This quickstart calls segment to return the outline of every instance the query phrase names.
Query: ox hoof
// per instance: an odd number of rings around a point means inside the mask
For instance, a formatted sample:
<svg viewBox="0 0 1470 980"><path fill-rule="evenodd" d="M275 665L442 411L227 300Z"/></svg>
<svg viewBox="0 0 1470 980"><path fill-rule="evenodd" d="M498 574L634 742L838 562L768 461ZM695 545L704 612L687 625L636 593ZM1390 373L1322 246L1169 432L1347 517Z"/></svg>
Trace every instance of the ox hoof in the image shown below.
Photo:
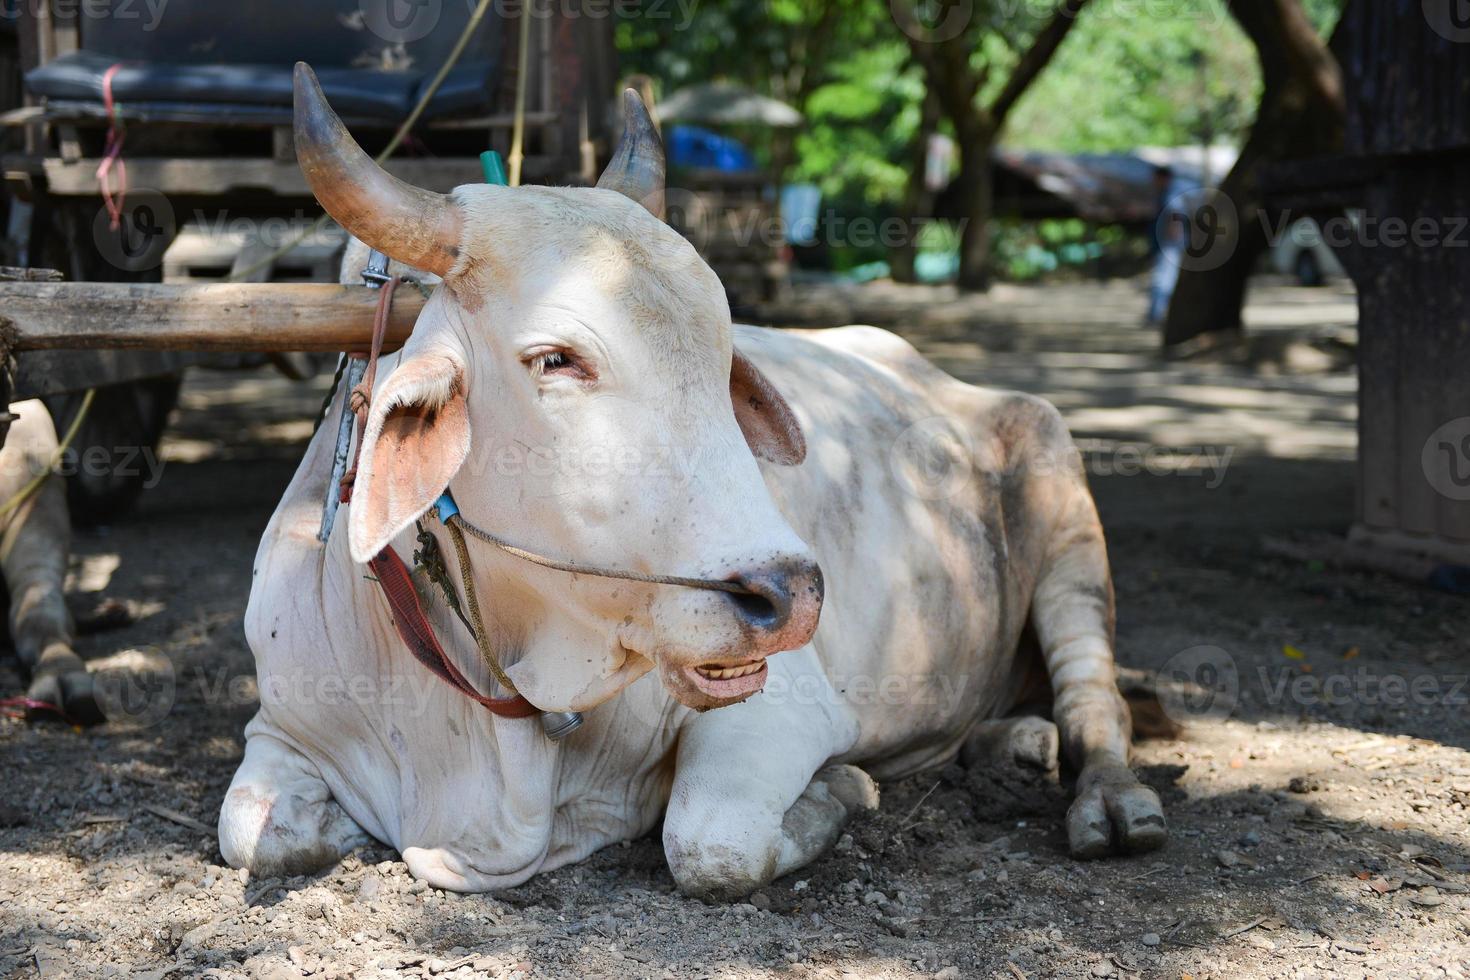
<svg viewBox="0 0 1470 980"><path fill-rule="evenodd" d="M57 706L64 718L77 724L90 725L99 723L105 720L96 698L93 677L83 667L79 669L41 673L34 677L27 690L27 698L33 702ZM46 714L46 709L35 709L28 713L37 717Z"/></svg>
<svg viewBox="0 0 1470 980"><path fill-rule="evenodd" d="M1116 853L1143 853L1161 848L1167 839L1167 827L1160 799L1155 791L1141 784L1127 766L1111 766L1104 770L1084 772L1078 784L1078 796L1066 814L1070 852L1077 859L1096 859Z"/></svg>
<svg viewBox="0 0 1470 980"><path fill-rule="evenodd" d="M774 847L767 853L749 853L737 847L707 842L695 842L669 847L666 842L666 856L671 873L680 891L687 896L712 904L738 901L767 884L777 875L776 852ZM799 818L797 831L808 829Z"/></svg>
<svg viewBox="0 0 1470 980"><path fill-rule="evenodd" d="M841 803L849 817L861 811L877 809L879 802L879 789L877 783L865 772L856 766L841 764L827 767L813 776L813 784L822 784L834 799Z"/></svg>
<svg viewBox="0 0 1470 980"><path fill-rule="evenodd" d="M1003 771L1026 770L1042 773L1053 773L1058 767L1060 740L1058 729L1052 721L1035 716L1023 716L977 723L961 751L960 762L968 768L978 767L997 768Z"/></svg>

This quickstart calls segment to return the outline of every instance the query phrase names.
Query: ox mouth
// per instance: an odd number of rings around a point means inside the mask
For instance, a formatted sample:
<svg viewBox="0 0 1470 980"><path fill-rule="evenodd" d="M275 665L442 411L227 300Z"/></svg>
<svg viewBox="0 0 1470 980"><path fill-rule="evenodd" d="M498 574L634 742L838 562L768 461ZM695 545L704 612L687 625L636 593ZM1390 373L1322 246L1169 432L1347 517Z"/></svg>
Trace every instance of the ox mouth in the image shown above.
<svg viewBox="0 0 1470 980"><path fill-rule="evenodd" d="M764 687L768 674L768 669L765 659L736 665L706 664L684 668L682 673L695 688L707 696L721 701L747 697L758 692Z"/></svg>

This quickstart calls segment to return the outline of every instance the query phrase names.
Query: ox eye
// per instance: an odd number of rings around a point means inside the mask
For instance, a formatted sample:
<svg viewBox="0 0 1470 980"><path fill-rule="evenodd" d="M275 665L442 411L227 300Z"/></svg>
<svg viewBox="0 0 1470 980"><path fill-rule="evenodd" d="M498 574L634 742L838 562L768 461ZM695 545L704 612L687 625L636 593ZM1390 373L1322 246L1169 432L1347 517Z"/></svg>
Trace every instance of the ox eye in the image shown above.
<svg viewBox="0 0 1470 980"><path fill-rule="evenodd" d="M595 375L581 358L571 351L563 348L544 348L527 353L525 363L535 378L562 377L580 381L590 381Z"/></svg>

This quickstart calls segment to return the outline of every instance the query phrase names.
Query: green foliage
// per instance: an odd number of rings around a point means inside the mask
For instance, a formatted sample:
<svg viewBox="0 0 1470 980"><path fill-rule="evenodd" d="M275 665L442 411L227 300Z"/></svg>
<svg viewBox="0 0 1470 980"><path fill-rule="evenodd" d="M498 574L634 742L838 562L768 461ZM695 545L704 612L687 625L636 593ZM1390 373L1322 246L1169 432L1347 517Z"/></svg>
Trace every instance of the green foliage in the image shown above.
<svg viewBox="0 0 1470 980"><path fill-rule="evenodd" d="M905 46L877 44L831 65L825 82L814 87L805 107L808 124L797 137L795 161L787 179L818 184L827 198L853 198L869 203L895 203L903 194L908 172L908 147L918 126L924 85L919 70L909 64Z"/></svg>
<svg viewBox="0 0 1470 980"><path fill-rule="evenodd" d="M1020 102L1003 140L1009 145L1068 152L1120 152L1147 145L1162 146L1241 141L1250 126L1259 96L1259 72L1253 47L1219 0L1190 0L1179 5L1172 18L1123 18L1119 12L1132 7L1103 3L1086 10L1049 68Z"/></svg>
<svg viewBox="0 0 1470 980"><path fill-rule="evenodd" d="M997 278L1012 281L1025 281L1065 272L1075 276L1124 273L1131 274L1143 265L1146 243L1114 226L1094 226L1078 219L1050 219L1034 222L997 222L992 241L992 264Z"/></svg>
<svg viewBox="0 0 1470 980"><path fill-rule="evenodd" d="M1116 0L1089 6L1048 69L1018 105L1004 140L1008 145L1065 152L1124 152L1140 146L1170 146L1209 143L1242 143L1253 121L1260 94L1260 75L1255 48L1230 15L1223 0L1167 0L1168 17L1127 16L1158 4ZM1304 0L1305 12L1325 38L1336 23L1346 0Z"/></svg>
<svg viewBox="0 0 1470 980"><path fill-rule="evenodd" d="M732 80L794 104L808 119L796 138L786 179L819 184L827 207L855 213L891 213L904 195L925 82L886 3L866 0L701 0L685 30L681 18L630 18L618 22L616 36L623 68L653 75L667 92L699 81ZM1000 139L1006 146L1072 152L1119 152L1142 146L1242 141L1253 119L1261 85L1255 52L1220 0L1096 0L1084 12L1047 70L1020 101ZM974 0L976 64L992 64L981 96L992 96L1053 4L1033 0ZM1345 0L1303 0L1308 14L1324 33L1334 25ZM759 134L752 135L753 149L766 158Z"/></svg>

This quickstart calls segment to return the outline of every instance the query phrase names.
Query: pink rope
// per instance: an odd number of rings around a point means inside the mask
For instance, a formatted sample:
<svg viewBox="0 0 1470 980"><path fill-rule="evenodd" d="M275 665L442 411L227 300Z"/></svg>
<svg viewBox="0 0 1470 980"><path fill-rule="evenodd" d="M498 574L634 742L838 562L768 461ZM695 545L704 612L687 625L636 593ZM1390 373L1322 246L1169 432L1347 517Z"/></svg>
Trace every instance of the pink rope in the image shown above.
<svg viewBox="0 0 1470 980"><path fill-rule="evenodd" d="M16 719L24 719L30 712L43 711L53 713L66 723L75 727L79 724L68 716L64 710L59 705L22 696L0 699L0 713Z"/></svg>
<svg viewBox="0 0 1470 980"><path fill-rule="evenodd" d="M119 123L111 86L115 75L126 63L116 63L109 67L103 76L102 83L104 107L110 122L107 134L104 155L96 173L104 203L109 215L111 230L116 231L120 228L122 211L127 195L127 177L126 164L121 155L125 139L125 127ZM110 179L115 164L118 173L119 188L114 196Z"/></svg>

